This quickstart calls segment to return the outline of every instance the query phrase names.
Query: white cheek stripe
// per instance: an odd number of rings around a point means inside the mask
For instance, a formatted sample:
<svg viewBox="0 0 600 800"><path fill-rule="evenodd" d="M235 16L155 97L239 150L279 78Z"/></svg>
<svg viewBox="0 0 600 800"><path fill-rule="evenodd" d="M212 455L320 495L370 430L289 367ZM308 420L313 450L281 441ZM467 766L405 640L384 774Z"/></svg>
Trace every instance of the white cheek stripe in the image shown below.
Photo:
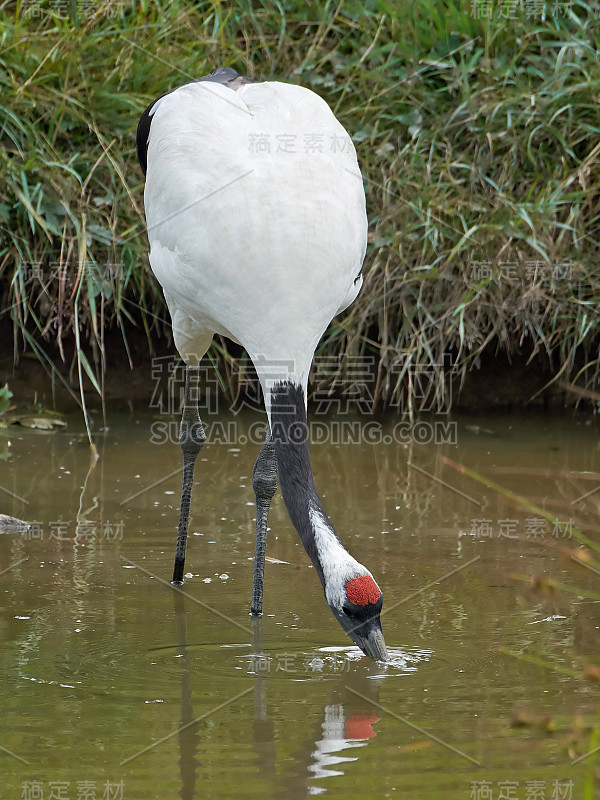
<svg viewBox="0 0 600 800"><path fill-rule="evenodd" d="M325 584L325 596L329 605L333 605L340 609L346 600L345 584L350 578L365 575L372 575L369 571L352 557L339 541L331 527L320 512L310 502L309 507L309 517L313 532L319 560L322 566Z"/></svg>

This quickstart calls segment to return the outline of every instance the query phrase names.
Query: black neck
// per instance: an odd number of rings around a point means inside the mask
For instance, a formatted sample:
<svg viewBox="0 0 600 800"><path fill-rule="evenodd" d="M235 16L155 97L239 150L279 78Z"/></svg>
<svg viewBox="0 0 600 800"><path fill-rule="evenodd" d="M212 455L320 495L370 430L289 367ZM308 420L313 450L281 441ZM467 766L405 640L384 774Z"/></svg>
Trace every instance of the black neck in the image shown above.
<svg viewBox="0 0 600 800"><path fill-rule="evenodd" d="M312 561L323 584L323 569L321 565L315 541L315 537L309 514L311 508L319 512L328 523L328 520L315 486L308 444L308 431L303 388L288 381L277 384L271 391L271 429L276 455L281 492L291 520L301 539L304 547Z"/></svg>

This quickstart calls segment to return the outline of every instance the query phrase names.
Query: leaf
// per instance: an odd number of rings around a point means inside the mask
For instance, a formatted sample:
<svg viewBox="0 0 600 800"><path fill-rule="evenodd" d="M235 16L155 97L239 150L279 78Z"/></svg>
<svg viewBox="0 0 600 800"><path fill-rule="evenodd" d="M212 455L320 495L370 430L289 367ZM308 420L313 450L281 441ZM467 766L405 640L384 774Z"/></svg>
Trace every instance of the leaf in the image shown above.
<svg viewBox="0 0 600 800"><path fill-rule="evenodd" d="M78 357L89 379L99 395L103 394L102 393L92 369L86 356L82 349L78 349Z"/></svg>

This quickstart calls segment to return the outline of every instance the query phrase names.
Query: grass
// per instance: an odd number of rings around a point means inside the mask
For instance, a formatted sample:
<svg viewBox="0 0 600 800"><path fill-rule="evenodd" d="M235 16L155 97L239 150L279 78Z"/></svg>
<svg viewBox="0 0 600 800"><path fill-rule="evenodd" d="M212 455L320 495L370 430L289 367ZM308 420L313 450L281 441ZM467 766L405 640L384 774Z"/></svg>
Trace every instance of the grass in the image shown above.
<svg viewBox="0 0 600 800"><path fill-rule="evenodd" d="M344 380L355 357L375 357L378 373L369 391L373 406L393 405L420 372L429 375L422 401L443 405L448 389L448 362L461 380L484 359L521 354L548 370L554 381L578 387L578 401L597 390L600 373L598 350L600 179L600 119L599 2L546 3L543 15L517 3L507 19L506 4L493 4L491 18L482 18L466 0L419 0L323 2L141 2L100 0L95 4L62 2L1 3L0 76L0 287L3 313L0 328L16 355L29 350L76 395L90 388L103 397L107 331L118 330L130 363L140 363L128 344L134 329L144 330L149 350L171 333L161 291L147 265L142 178L134 153L135 126L142 109L157 95L222 63L254 77L302 83L323 95L353 136L364 176L371 225L363 291L352 309L334 322L318 348L321 355L343 354L332 382ZM219 339L210 351L225 393L234 394L240 353Z"/></svg>

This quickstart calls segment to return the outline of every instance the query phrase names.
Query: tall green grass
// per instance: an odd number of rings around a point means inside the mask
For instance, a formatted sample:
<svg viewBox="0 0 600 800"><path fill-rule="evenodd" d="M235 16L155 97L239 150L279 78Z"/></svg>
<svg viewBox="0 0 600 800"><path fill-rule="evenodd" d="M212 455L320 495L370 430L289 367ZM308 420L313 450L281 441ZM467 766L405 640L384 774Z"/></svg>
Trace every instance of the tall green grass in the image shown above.
<svg viewBox="0 0 600 800"><path fill-rule="evenodd" d="M421 368L432 376L426 392L443 402L448 377L443 358L449 354L459 376L489 354L538 356L562 382L571 381L588 390L597 389L600 372L598 353L600 150L599 2L549 2L533 15L531 4L493 3L489 19L466 0L299 2L292 0L185 2L99 0L96 4L63 2L1 3L0 74L0 332L13 338L15 355L30 349L51 373L73 386L92 386L101 396L106 368L105 337L110 327L120 330L126 352L133 327L145 330L150 349L158 337L169 337L168 315L158 286L147 265L142 178L134 153L136 120L150 99L221 64L260 79L280 79L303 84L322 94L354 137L365 180L371 224L364 290L349 313L333 322L318 351L323 355L343 354L336 380L344 377L352 356L374 356L379 367L372 395L375 405L392 404ZM230 388L232 359L218 341L211 355Z"/></svg>

